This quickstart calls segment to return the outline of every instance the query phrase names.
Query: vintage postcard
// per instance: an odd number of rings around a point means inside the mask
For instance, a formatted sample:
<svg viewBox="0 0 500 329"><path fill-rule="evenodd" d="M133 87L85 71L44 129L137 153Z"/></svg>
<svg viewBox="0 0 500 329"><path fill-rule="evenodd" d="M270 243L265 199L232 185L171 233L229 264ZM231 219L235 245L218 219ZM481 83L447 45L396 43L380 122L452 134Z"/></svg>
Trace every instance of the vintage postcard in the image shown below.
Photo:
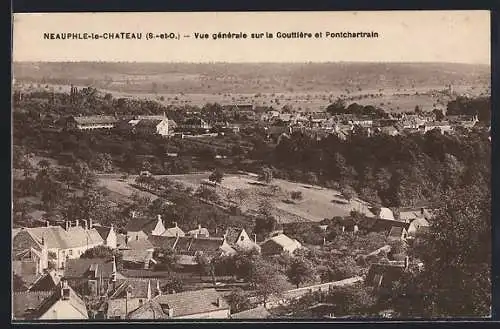
<svg viewBox="0 0 500 329"><path fill-rule="evenodd" d="M490 11L349 11L329 12L38 13L13 15L12 144L12 321L170 321L214 319L218 321L321 320L479 318L491 317L491 112Z"/></svg>

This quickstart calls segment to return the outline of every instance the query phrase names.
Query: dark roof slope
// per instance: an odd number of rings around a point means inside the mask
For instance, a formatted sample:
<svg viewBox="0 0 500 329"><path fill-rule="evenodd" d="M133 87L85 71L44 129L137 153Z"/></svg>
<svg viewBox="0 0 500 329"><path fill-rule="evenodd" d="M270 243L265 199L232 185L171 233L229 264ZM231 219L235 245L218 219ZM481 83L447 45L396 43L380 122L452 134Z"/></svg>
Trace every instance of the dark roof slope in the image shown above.
<svg viewBox="0 0 500 329"><path fill-rule="evenodd" d="M169 121L166 119L152 119L154 120L148 119L141 119L135 126L135 128L144 129L154 129L163 121Z"/></svg>
<svg viewBox="0 0 500 329"><path fill-rule="evenodd" d="M45 300L53 294L53 291L37 291L35 292L28 292L14 293L12 297L12 315L14 319L18 320L27 319L31 319L33 315L32 315L40 306Z"/></svg>
<svg viewBox="0 0 500 329"><path fill-rule="evenodd" d="M111 229L111 227L101 226L94 226L94 228L99 234L102 238L104 241L107 238Z"/></svg>
<svg viewBox="0 0 500 329"><path fill-rule="evenodd" d="M385 264L372 264L369 270L365 280L367 284L376 288L382 287L391 289L392 283L400 279L404 271L404 267L399 265Z"/></svg>
<svg viewBox="0 0 500 329"><path fill-rule="evenodd" d="M127 224L125 228L125 231L130 232L138 232L143 231L147 233L149 233L155 228L157 221L157 219L137 218L132 218Z"/></svg>
<svg viewBox="0 0 500 329"><path fill-rule="evenodd" d="M111 277L112 272L113 268L113 264L112 260L100 258L87 259L83 258L76 259L68 259L64 271L64 278L81 278L88 277L91 275L90 271L91 265L94 269L97 264L97 274L99 277L102 273L102 277L105 278Z"/></svg>
<svg viewBox="0 0 500 329"><path fill-rule="evenodd" d="M237 240L243 229L242 228L230 227L226 230L226 234L225 236L227 243L231 244L235 244L237 241Z"/></svg>
<svg viewBox="0 0 500 329"><path fill-rule="evenodd" d="M152 236L152 235L148 237L149 242L156 248L161 249L172 249L174 246L175 242L177 238L176 237L160 236Z"/></svg>

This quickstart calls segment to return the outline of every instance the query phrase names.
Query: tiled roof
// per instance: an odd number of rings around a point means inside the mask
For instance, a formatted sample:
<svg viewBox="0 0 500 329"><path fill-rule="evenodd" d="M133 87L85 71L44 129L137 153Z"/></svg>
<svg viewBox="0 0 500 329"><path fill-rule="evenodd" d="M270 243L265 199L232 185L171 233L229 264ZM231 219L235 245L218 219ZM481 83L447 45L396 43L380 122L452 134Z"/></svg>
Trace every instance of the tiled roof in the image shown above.
<svg viewBox="0 0 500 329"><path fill-rule="evenodd" d="M176 237L162 236L150 236L149 235L148 240L154 247L154 248L165 249L171 249L173 248L176 241Z"/></svg>
<svg viewBox="0 0 500 329"><path fill-rule="evenodd" d="M163 120L167 119L167 117L163 115L139 115L134 117L136 118L134 119L141 120Z"/></svg>
<svg viewBox="0 0 500 329"><path fill-rule="evenodd" d="M122 255L122 260L126 262L134 262L143 263L147 262L152 259L153 251L149 250L143 250L145 249L141 250L123 250Z"/></svg>
<svg viewBox="0 0 500 329"><path fill-rule="evenodd" d="M135 128L144 129L153 129L157 127L158 125L164 121L167 121L168 123L168 120L162 119L142 119L144 120L140 120L135 126Z"/></svg>
<svg viewBox="0 0 500 329"><path fill-rule="evenodd" d="M177 238L177 241L174 246L174 249L179 252L180 251L189 251L189 249L191 242L193 239L193 237L185 236L187 237L181 237Z"/></svg>
<svg viewBox="0 0 500 329"><path fill-rule="evenodd" d="M174 317L196 314L225 309L230 309L228 304L215 289L202 289L204 290L188 291L174 294L162 295L158 296L153 300L160 304L167 304L174 310L173 313ZM220 306L215 305L219 298Z"/></svg>
<svg viewBox="0 0 500 329"><path fill-rule="evenodd" d="M167 307L173 310L172 318L194 315L223 310L229 310L229 306L222 296L214 289L202 289L204 290L188 291L179 293L159 295L146 302L138 308L129 312L130 318L143 318L144 314L153 308L155 314L155 318L169 318L167 311ZM216 305L218 301L220 305Z"/></svg>
<svg viewBox="0 0 500 329"><path fill-rule="evenodd" d="M56 248L59 249L65 249L97 244L102 244L103 240L99 234L94 228L87 230L80 226L78 227L72 227L66 230L59 226L51 226L47 227L25 228L25 229L40 245L43 237L48 249Z"/></svg>
<svg viewBox="0 0 500 329"><path fill-rule="evenodd" d="M155 227L157 223L157 219L143 218L132 218L127 224L125 228L125 231L130 232L138 232L143 231L146 233L150 233Z"/></svg>
<svg viewBox="0 0 500 329"><path fill-rule="evenodd" d="M265 307L261 306L255 308L244 311L237 313L232 314L231 317L233 319L264 319L269 318L271 314L269 312Z"/></svg>
<svg viewBox="0 0 500 329"><path fill-rule="evenodd" d="M80 258L76 259L68 259L64 271L64 278L82 278L91 276L90 267L97 265L97 274L98 278L102 273L102 278L107 278L111 277L112 272L113 268L113 264L112 260L100 258L87 259L85 258Z"/></svg>
<svg viewBox="0 0 500 329"><path fill-rule="evenodd" d="M300 243L296 240L292 239L282 233L271 238L264 242L265 244L267 241L271 241L279 245L285 249L298 248L300 247Z"/></svg>
<svg viewBox="0 0 500 329"><path fill-rule="evenodd" d="M176 248L177 251L180 252L186 251L193 252L198 252L200 251L208 254L212 254L218 252L224 241L223 238L193 238L188 250L180 250Z"/></svg>
<svg viewBox="0 0 500 329"><path fill-rule="evenodd" d="M148 283L149 281L151 288L152 295L153 297L157 294L156 290L159 284L160 289L168 280L155 279L133 278L129 278L117 281L119 284L117 288L110 297L110 299L120 299L126 297L126 292L128 289L131 298L147 298Z"/></svg>
<svg viewBox="0 0 500 329"><path fill-rule="evenodd" d="M53 291L38 291L34 292L28 292L14 293L12 297L12 308L13 318L18 320L27 319L31 318L29 310L35 311L47 298L53 294Z"/></svg>
<svg viewBox="0 0 500 329"><path fill-rule="evenodd" d="M141 239L137 240L133 239L129 239L129 240L126 245L124 245L122 249L135 250L146 250L153 249L155 246L151 243L152 242L148 239L154 236L151 236L147 239Z"/></svg>
<svg viewBox="0 0 500 329"><path fill-rule="evenodd" d="M161 236L170 237L174 237L178 236L182 237L186 235L179 227L175 226L174 227L168 228L161 234Z"/></svg>
<svg viewBox="0 0 500 329"><path fill-rule="evenodd" d="M118 122L118 120L112 116L73 116L74 120L79 124L107 124L114 123Z"/></svg>
<svg viewBox="0 0 500 329"><path fill-rule="evenodd" d="M13 295L14 317L17 319L37 319L48 311L56 302L60 300L62 291L59 286L51 292L31 292L16 294ZM76 310L80 312L82 318L88 318L88 314L86 306L82 299L78 296L72 288L68 286L70 292L70 296L68 301ZM61 319L64 319L64 314L61 314ZM26 314L28 309L33 311Z"/></svg>

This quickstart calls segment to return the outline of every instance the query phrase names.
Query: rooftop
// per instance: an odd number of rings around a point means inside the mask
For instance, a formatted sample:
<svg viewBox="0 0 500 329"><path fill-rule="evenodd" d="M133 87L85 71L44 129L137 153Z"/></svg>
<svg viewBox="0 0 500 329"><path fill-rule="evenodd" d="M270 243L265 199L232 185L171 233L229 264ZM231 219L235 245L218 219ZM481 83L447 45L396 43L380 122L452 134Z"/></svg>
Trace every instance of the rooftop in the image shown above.
<svg viewBox="0 0 500 329"><path fill-rule="evenodd" d="M261 306L255 308L232 314L231 317L233 319L264 319L269 318L271 314L269 312L265 307Z"/></svg>
<svg viewBox="0 0 500 329"><path fill-rule="evenodd" d="M96 229L86 229L80 226L75 227L71 227L67 230L59 226L44 226L46 227L24 228L24 229L37 243L41 245L43 239L46 244L48 249L65 249L90 245L100 244L104 241Z"/></svg>

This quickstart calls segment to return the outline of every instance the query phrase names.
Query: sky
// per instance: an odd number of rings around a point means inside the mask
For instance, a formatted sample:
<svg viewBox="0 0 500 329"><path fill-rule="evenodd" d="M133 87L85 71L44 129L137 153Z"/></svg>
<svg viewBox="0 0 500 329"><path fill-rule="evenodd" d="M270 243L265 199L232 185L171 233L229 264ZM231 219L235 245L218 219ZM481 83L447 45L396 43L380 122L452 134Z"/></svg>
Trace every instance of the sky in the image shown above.
<svg viewBox="0 0 500 329"><path fill-rule="evenodd" d="M361 62L442 62L484 64L490 64L490 11L407 11L359 12L266 12L146 13L61 13L13 14L13 61L52 61L163 62L334 62L340 61ZM94 33L98 34L124 32L143 33L143 40L44 40L44 33L67 33ZM251 33L269 32L274 34L274 39L252 39L212 40L211 35L218 32ZM326 38L326 32L378 32L378 38ZM284 39L275 37L278 33L299 32L322 33L322 37L307 39ZM173 33L180 35L180 40L146 40L146 33ZM194 39L194 33L209 33L209 40Z"/></svg>

